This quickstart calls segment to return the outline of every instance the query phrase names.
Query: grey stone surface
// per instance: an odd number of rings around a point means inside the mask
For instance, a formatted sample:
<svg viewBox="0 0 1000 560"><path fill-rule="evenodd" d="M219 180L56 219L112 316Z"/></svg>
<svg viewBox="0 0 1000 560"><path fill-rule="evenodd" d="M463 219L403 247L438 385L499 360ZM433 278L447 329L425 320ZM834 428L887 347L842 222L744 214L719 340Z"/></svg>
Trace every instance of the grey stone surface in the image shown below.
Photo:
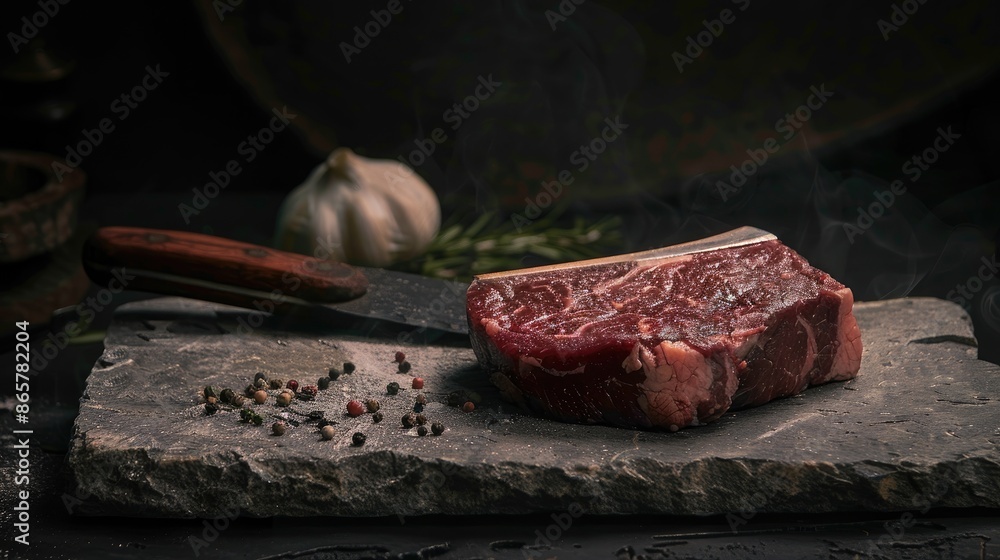
<svg viewBox="0 0 1000 560"><path fill-rule="evenodd" d="M904 511L935 507L1000 506L1000 367L978 360L970 320L956 304L934 299L908 299L858 304L855 309L865 344L861 375L854 381L827 385L753 409L731 412L714 424L669 434L567 424L531 417L502 401L468 348L401 345L394 340L274 330L234 308L169 297L122 306L108 334L105 352L88 379L69 459L80 494L89 498L80 513L177 517L305 515L357 516L512 513L567 510L575 502L588 514L660 513L679 514L731 513L747 519L760 512ZM311 402L296 401L291 408L303 413L318 409L337 422L335 439L323 442L313 424L303 423L279 437L270 435L271 418L261 427L240 423L238 412L226 410L206 417L199 393L206 383L241 390L256 372L313 383L331 367L348 360L358 365L358 372L343 376ZM425 382L426 416L447 426L444 435L420 437L399 424L417 392L409 388L410 375L397 374L392 354L401 349ZM348 398L379 398L386 420L373 425L370 413L353 419L343 414ZM483 401L473 413L465 413L444 403L447 394L455 389L477 390ZM396 397L385 396L384 386L394 380L405 387ZM364 447L349 445L355 431L368 435ZM271 414L282 413L271 401L254 409Z"/></svg>

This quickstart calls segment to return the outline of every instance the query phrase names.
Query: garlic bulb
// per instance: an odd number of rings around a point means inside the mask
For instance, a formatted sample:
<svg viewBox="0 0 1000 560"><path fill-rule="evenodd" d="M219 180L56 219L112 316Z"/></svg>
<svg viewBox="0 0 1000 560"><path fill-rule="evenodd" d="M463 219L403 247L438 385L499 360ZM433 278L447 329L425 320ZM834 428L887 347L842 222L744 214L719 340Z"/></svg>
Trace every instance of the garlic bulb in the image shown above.
<svg viewBox="0 0 1000 560"><path fill-rule="evenodd" d="M358 265L383 266L422 254L440 228L440 209L438 199L429 185L406 165L393 160L375 160L356 155L348 148L338 148L295 189L286 198L279 212L275 245L282 249L325 258L329 255L336 260Z"/></svg>

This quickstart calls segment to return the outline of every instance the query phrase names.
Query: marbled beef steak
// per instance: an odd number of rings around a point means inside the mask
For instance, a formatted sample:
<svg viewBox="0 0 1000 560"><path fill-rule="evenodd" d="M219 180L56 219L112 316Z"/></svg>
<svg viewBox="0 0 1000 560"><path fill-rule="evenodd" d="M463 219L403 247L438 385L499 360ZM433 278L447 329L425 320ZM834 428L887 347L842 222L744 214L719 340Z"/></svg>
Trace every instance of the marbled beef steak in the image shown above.
<svg viewBox="0 0 1000 560"><path fill-rule="evenodd" d="M508 397L533 411L565 421L675 430L714 421L731 408L759 405L776 398L797 394L811 385L853 378L859 371L862 349L860 332L853 316L853 292L768 234L750 227L699 242L616 258L476 277L468 291L467 308L472 344L481 365Z"/></svg>

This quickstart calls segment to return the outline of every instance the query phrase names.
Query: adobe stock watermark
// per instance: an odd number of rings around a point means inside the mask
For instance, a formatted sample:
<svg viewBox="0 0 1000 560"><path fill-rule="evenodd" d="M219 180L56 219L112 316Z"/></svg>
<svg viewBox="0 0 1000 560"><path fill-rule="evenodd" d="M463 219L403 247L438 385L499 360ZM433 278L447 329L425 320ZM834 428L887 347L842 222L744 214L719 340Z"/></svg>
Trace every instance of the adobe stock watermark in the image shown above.
<svg viewBox="0 0 1000 560"><path fill-rule="evenodd" d="M481 104L491 97L504 83L495 81L491 73L486 76L479 75L472 93L443 111L441 119L449 124L452 131L456 131L480 108ZM412 169L420 166L428 160L436 151L437 147L448 139L448 134L442 127L435 127L427 137L413 139L415 148L406 155L400 155L395 158ZM405 175L406 171L397 172L386 172L385 178L392 184L408 179Z"/></svg>
<svg viewBox="0 0 1000 560"><path fill-rule="evenodd" d="M904 0L899 6L894 2L891 6L891 14L888 20L882 19L877 20L877 26L883 37L884 41L888 42L890 38L890 33L899 31L899 29L909 21L910 16L914 15L928 0Z"/></svg>
<svg viewBox="0 0 1000 560"><path fill-rule="evenodd" d="M585 513L583 506L577 502L573 502L567 507L567 512L551 515L553 522L543 529L536 530L534 534L536 538L532 547L522 547L522 552L525 558L530 560L534 559L549 558L547 554L536 552L538 551L552 548L553 544L561 539L574 523L578 519Z"/></svg>
<svg viewBox="0 0 1000 560"><path fill-rule="evenodd" d="M126 268L116 268L109 271L112 277L106 286L102 288L93 296L88 297L74 308L74 312L79 320L68 322L57 333L49 332L46 338L33 347L39 350L32 350L31 365L31 370L35 375L45 369L69 344L71 338L81 335L84 331L86 326L92 323L96 316L114 301L114 297L126 289L130 281L137 277L128 273Z"/></svg>
<svg viewBox="0 0 1000 560"><path fill-rule="evenodd" d="M352 57L361 54L362 50L371 44L372 40L380 34L393 20L393 16L401 13L404 8L400 0L389 0L384 9L372 10L369 13L372 19L360 26L353 26L354 33L351 44L343 40L338 44L345 59L349 65L352 61Z"/></svg>
<svg viewBox="0 0 1000 560"><path fill-rule="evenodd" d="M728 183L721 180L716 183L717 190L723 202L727 202L730 196L738 194L749 178L757 173L759 169L765 165L771 156L780 150L783 145L793 138L806 122L812 118L814 112L822 108L835 93L827 90L824 83L819 86L811 86L809 95L804 103L791 112L786 114L775 122L774 130L781 135L781 141L776 137L767 138L761 147L746 149L749 159L742 162L738 169L735 164L730 166L731 172Z"/></svg>
<svg viewBox="0 0 1000 560"><path fill-rule="evenodd" d="M742 500L742 509L736 512L727 513L726 520L733 534L738 533L738 528L747 523L757 515L768 502L767 496L758 491L749 497Z"/></svg>
<svg viewBox="0 0 1000 560"><path fill-rule="evenodd" d="M576 11L577 6L581 5L587 0L561 0L558 5L557 10L547 9L544 14L550 26L551 30L555 31L558 24L567 21L568 17L573 15Z"/></svg>
<svg viewBox="0 0 1000 560"><path fill-rule="evenodd" d="M222 514L209 519L202 519L202 529L200 534L192 534L188 536L187 541L191 547L195 557L200 557L202 549L209 548L220 536L225 531L231 526L231 522L235 520L240 514L240 509L237 507L231 512L224 510Z"/></svg>
<svg viewBox="0 0 1000 560"><path fill-rule="evenodd" d="M57 181L61 181L63 177L78 168L85 157L89 156L96 148L100 146L107 136L116 130L116 119L118 123L126 120L138 106L142 102L147 98L150 92L158 88L170 73L163 71L158 64L154 66L146 65L145 73L137 85L122 94L110 103L109 109L117 118L106 117L100 120L94 129L81 129L82 140L73 145L65 145L66 153L62 161L55 161L50 165Z"/></svg>
<svg viewBox="0 0 1000 560"><path fill-rule="evenodd" d="M898 520L884 522L883 527L885 532L876 539L869 539L863 557L883 558L882 547L891 545L891 543L902 538L908 530L916 524L916 515L912 512L908 511L901 514ZM930 493L926 495L919 496L914 500L913 507L919 508L919 514L923 515L927 514L935 503L948 492L950 485L946 479L942 478L936 481Z"/></svg>
<svg viewBox="0 0 1000 560"><path fill-rule="evenodd" d="M70 0L40 0L36 3L39 9L30 15L22 17L20 21L21 25L19 34L13 31L7 32L7 38L15 54L19 53L20 49L32 39L54 18L60 13L61 7L67 5Z"/></svg>
<svg viewBox="0 0 1000 560"><path fill-rule="evenodd" d="M563 193L564 188L572 184L576 180L572 171L565 169L558 172L555 179L541 182L542 189L533 197L525 198L526 207L523 213L514 213L511 218L517 232L521 232L523 228L531 224L541 216L544 210L553 204ZM603 121L605 125L599 134L586 143L582 145L570 155L569 161L576 165L576 172L584 172L610 145L620 138L629 125L621 121L621 117L618 115L613 118L607 116Z"/></svg>
<svg viewBox="0 0 1000 560"><path fill-rule="evenodd" d="M178 204L178 210L186 225L190 223L191 217L199 215L230 183L232 179L242 173L243 169L240 159L230 159L220 170L208 172L209 182L200 188L192 188L193 195L190 204L184 203ZM241 156L243 164L248 164L255 160L274 139L276 134L285 130L291 122L298 115L288 112L287 106L283 106L281 110L273 107L272 111L273 115L268 124L238 144L236 151Z"/></svg>
<svg viewBox="0 0 1000 560"><path fill-rule="evenodd" d="M988 258L985 256L980 259L981 265L979 266L976 274L970 276L966 281L956 284L954 289L950 290L946 295L947 299L960 305L967 311L971 309L972 301L988 282L996 278L999 272L1000 268L998 264L996 252Z"/></svg>
<svg viewBox="0 0 1000 560"><path fill-rule="evenodd" d="M865 233L874 225L875 221L885 215L886 211L895 203L898 198L907 192L907 187L902 179L896 179L890 184L888 189L874 192L875 200L866 207L862 206L857 208L858 215L853 224L849 223L842 224L843 229L848 238L849 243L853 244L857 238ZM949 126L946 128L938 126L937 135L928 147L922 151L911 156L901 167L901 173L909 177L910 184L917 182L928 168L937 161L942 153L947 152L956 141L961 138L961 134L953 132Z"/></svg>
<svg viewBox="0 0 1000 560"><path fill-rule="evenodd" d="M685 65L692 63L706 51L723 32L726 26L735 22L736 16L732 9L726 8L721 10L717 19L701 20L704 29L693 35L689 35L686 39L686 46L683 53L675 50L671 55L679 73L683 73ZM750 0L731 0L733 4L737 5L740 12L746 11L750 4Z"/></svg>

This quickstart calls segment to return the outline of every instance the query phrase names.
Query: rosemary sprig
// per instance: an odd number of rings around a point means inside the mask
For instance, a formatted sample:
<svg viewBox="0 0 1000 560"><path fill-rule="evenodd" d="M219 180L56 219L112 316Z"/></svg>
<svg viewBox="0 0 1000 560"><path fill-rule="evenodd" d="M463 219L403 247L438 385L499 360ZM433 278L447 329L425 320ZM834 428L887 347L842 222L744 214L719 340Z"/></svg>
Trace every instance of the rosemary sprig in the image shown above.
<svg viewBox="0 0 1000 560"><path fill-rule="evenodd" d="M469 217L453 218L446 223L423 255L415 259L397 264L394 268L433 277L467 280L476 274L527 267L526 257L535 256L549 262L563 262L598 257L621 247L620 221L618 217L603 218L589 225L583 218L576 218L571 225L558 227L558 222L567 207L561 206L550 210L546 216L518 228L511 219L503 220L496 211L480 215L469 224Z"/></svg>

